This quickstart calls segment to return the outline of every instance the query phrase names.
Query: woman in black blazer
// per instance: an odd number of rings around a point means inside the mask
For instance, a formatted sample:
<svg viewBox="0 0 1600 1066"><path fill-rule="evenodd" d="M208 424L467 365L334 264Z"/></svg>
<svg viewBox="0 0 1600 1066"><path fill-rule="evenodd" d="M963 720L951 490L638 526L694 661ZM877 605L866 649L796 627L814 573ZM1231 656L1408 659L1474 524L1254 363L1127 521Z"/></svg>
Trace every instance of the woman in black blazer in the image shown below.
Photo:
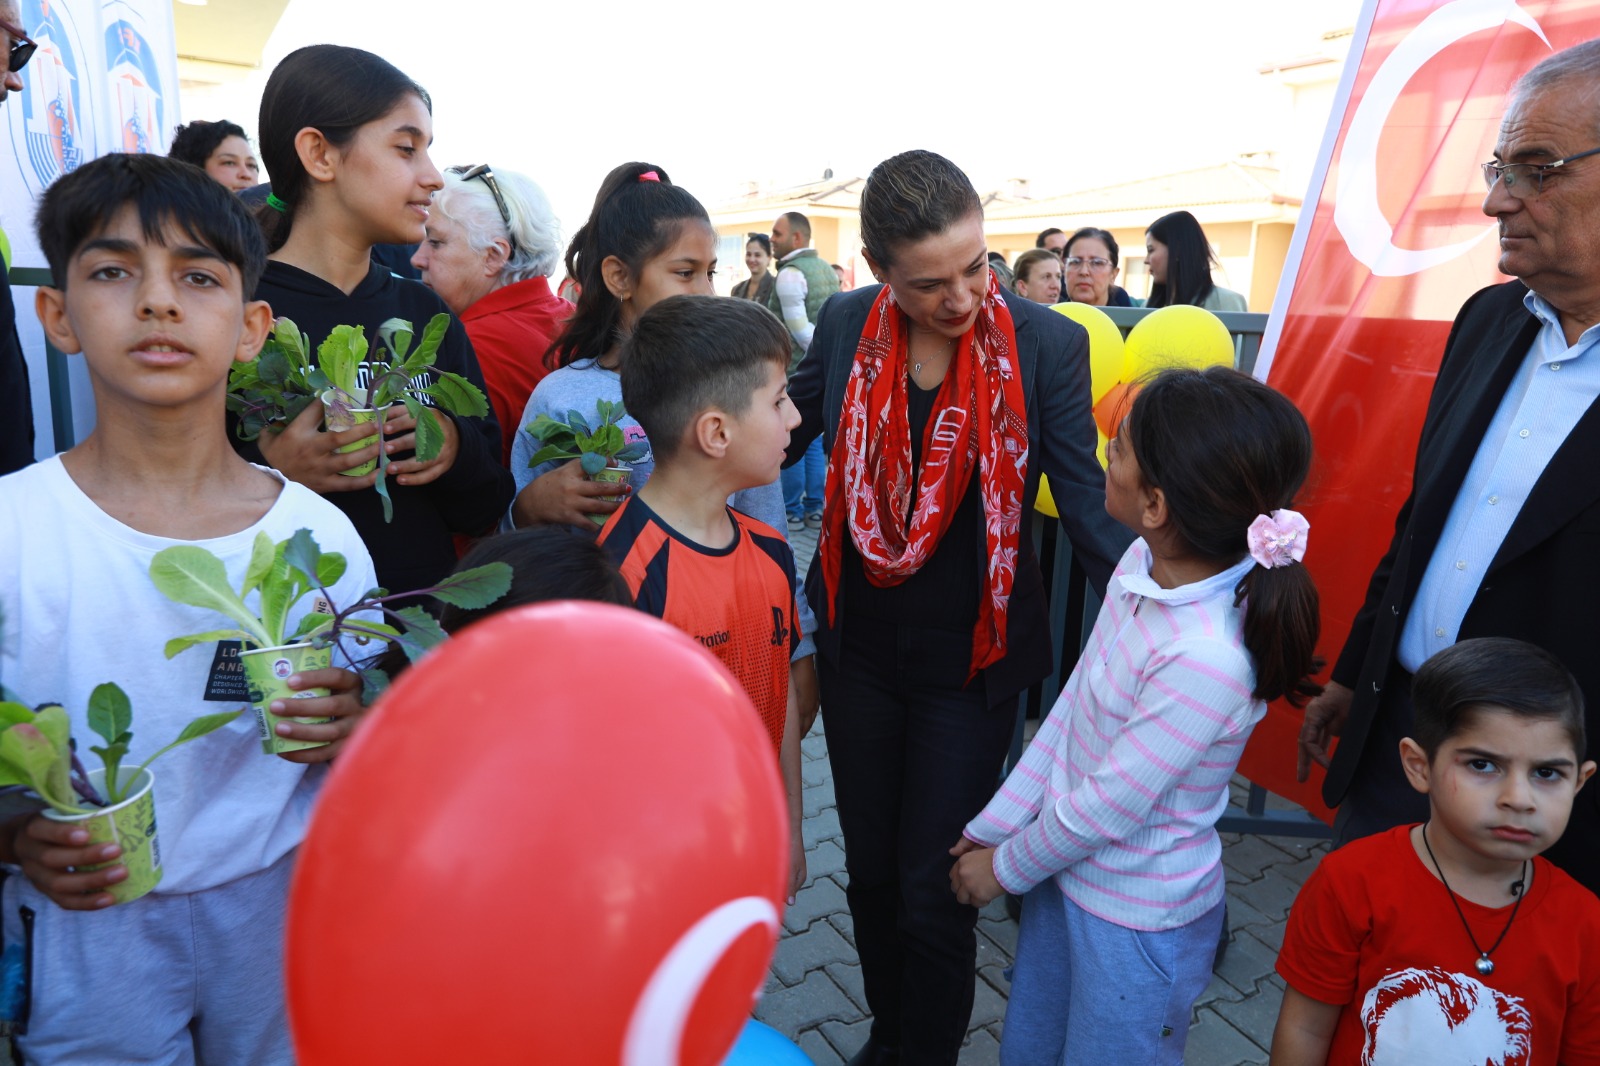
<svg viewBox="0 0 1600 1066"><path fill-rule="evenodd" d="M1004 293L988 267L980 201L967 176L941 156L916 150L875 167L863 190L860 221L865 257L881 284L840 294L823 306L806 359L790 383L791 396L803 417L787 452L794 462L820 432L830 456L823 533L805 588L817 615L822 700L849 877L848 895L873 1024L871 1036L852 1063L954 1064L971 1014L975 974L975 909L957 903L949 888L950 848L993 792L1012 731L1014 698L1049 672L1053 658L1041 575L1027 529L1040 472L1046 472L1073 548L1098 593L1131 537L1104 512L1104 475L1095 458L1086 333L1063 315Z"/></svg>
<svg viewBox="0 0 1600 1066"><path fill-rule="evenodd" d="M770 237L763 233L750 233L745 252L745 262L751 277L734 285L731 291L733 297L754 300L767 307L775 281L775 275L768 270L772 258Z"/></svg>

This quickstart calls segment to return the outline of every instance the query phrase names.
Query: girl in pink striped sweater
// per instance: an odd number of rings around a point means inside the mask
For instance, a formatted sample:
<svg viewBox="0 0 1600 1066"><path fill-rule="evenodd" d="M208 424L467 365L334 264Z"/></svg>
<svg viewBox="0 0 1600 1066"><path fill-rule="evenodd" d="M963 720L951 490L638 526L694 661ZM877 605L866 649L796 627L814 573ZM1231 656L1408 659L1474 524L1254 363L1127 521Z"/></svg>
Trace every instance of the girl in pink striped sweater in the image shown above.
<svg viewBox="0 0 1600 1066"><path fill-rule="evenodd" d="M1229 368L1163 371L1142 389L1107 452L1106 510L1139 535L1118 566L1089 642L1062 694L1023 759L953 849L952 886L961 901L981 906L1005 891L1026 895L1001 1054L1002 1066L1092 1062L1181 1064L1191 1005L1206 986L1223 919L1224 878L1215 823L1228 803L1228 785L1249 734L1273 698L1302 702L1310 694L1318 620L1316 590L1301 564L1308 524L1288 507L1307 474L1311 453L1310 429L1293 404L1271 388Z"/></svg>

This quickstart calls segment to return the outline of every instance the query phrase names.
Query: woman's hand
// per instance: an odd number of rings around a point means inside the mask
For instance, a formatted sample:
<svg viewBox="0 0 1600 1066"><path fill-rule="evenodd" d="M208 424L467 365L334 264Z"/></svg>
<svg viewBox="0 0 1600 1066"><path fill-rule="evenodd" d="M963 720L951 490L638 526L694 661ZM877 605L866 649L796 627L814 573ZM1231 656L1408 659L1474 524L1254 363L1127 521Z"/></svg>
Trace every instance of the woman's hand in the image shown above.
<svg viewBox="0 0 1600 1066"><path fill-rule="evenodd" d="M85 871L82 867L113 861L121 857L121 847L112 843L89 844L89 831L80 824L57 822L38 814L18 823L13 823L14 835L12 847L15 859L30 882L60 907L67 910L92 911L110 907L115 901L107 888L125 880L129 874L126 867L120 863L97 870Z"/></svg>
<svg viewBox="0 0 1600 1066"><path fill-rule="evenodd" d="M630 486L590 481L584 474L579 461L574 459L536 478L519 492L512 505L512 522L518 528L539 524L564 524L584 527L592 525L589 515L609 515L618 509L620 502L605 500L599 497L627 495Z"/></svg>
<svg viewBox="0 0 1600 1066"><path fill-rule="evenodd" d="M959 857L950 874L951 886L959 902L981 908L1006 892L995 876L993 869L993 859L994 849L975 845L969 848L959 844L951 850L953 855L960 849Z"/></svg>
<svg viewBox="0 0 1600 1066"><path fill-rule="evenodd" d="M371 423L338 432L322 432L323 405L313 402L280 431L268 429L259 434L259 447L268 464L288 478L322 495L371 488L376 478L376 471L360 476L346 476L341 472L378 458L379 441L358 450L340 454L337 448L377 436Z"/></svg>
<svg viewBox="0 0 1600 1066"><path fill-rule="evenodd" d="M459 431L452 417L432 408L424 407L425 414L433 418L439 426L444 439L438 456L427 462L414 457L388 464L386 476L394 478L398 484L405 486L419 486L431 483L450 469L459 454ZM389 455L415 450L415 422L404 405L398 404L389 409L384 431L388 439L384 446Z"/></svg>
<svg viewBox="0 0 1600 1066"><path fill-rule="evenodd" d="M290 739L326 742L324 746L279 753L279 757L293 763L312 764L330 761L340 753L344 743L353 732L367 709L360 701L361 678L350 670L338 668L298 672L287 679L286 685L296 691L314 688L328 688L329 696L275 700L268 706L271 713L284 719L276 723L275 731L279 736ZM321 724L308 724L291 721L295 717L319 718L330 717L335 721Z"/></svg>

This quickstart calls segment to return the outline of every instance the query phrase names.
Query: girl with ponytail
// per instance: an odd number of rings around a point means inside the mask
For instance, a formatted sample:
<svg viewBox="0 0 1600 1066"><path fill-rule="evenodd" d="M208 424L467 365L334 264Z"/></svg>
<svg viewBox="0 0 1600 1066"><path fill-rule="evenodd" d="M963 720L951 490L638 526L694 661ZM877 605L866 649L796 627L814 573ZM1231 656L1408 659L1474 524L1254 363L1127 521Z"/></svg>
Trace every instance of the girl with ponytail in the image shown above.
<svg viewBox="0 0 1600 1066"><path fill-rule="evenodd" d="M960 900L980 906L1004 891L1026 895L1001 1054L1001 1063L1114 1062L1181 1063L1191 1006L1207 984L1222 924L1225 880L1214 823L1228 803L1228 785L1249 734L1274 698L1301 704L1317 692L1318 597L1302 562L1309 526L1290 506L1309 469L1312 442L1305 419L1282 394L1230 368L1167 370L1145 385L1107 450L1106 509L1139 536L1119 563L1091 638L1067 685L1026 755L955 847L951 883Z"/></svg>
<svg viewBox="0 0 1600 1066"><path fill-rule="evenodd" d="M379 327L392 317L410 321L419 333L434 315L449 309L422 283L398 278L371 258L375 244L415 244L422 240L432 194L444 184L427 151L432 139L431 101L423 89L380 56L350 46L312 45L292 52L275 68L263 93L258 124L261 158L271 178L271 195L256 213L268 240L269 260L254 297L268 301L275 317L292 319L316 347L339 325L362 325L369 344L376 345ZM371 434L370 425L338 433L321 431L321 404L311 404L295 421L239 450L327 497L349 517L373 556L380 584L388 588L429 587L450 572L456 561L454 535L476 535L493 528L512 495L495 419L451 416L429 407L445 438L441 453L429 463L414 458L414 423L401 404L390 408L381 440L350 454L336 451ZM463 325L450 322L433 372L454 371L483 389L484 381ZM392 523L385 521L372 474L348 476L341 472L376 458L380 446L393 457L385 480L395 509Z"/></svg>

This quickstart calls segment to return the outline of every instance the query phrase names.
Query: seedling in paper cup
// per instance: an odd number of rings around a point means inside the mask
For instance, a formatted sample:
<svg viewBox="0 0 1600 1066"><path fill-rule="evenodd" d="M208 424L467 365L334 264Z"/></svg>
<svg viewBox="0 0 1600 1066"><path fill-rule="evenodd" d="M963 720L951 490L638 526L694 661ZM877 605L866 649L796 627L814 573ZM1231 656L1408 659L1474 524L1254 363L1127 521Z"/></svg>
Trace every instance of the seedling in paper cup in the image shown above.
<svg viewBox="0 0 1600 1066"><path fill-rule="evenodd" d="M547 462L577 460L589 480L620 483L628 479L629 470L626 464L639 461L648 454L648 443L642 439L627 443L619 422L626 413L623 403L600 400L597 404L597 422L593 429L578 410L569 410L564 420L543 413L526 427L527 432L543 446L528 460L531 468ZM590 516L599 524L603 524L607 515Z"/></svg>

